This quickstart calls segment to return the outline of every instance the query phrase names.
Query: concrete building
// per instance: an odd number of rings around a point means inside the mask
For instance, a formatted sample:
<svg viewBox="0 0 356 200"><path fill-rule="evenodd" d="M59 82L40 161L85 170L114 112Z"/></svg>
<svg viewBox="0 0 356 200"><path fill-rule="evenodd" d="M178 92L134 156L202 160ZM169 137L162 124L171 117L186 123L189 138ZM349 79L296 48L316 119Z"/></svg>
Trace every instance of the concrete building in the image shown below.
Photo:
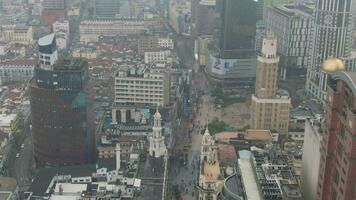
<svg viewBox="0 0 356 200"><path fill-rule="evenodd" d="M53 64L54 64L57 62L58 58L58 54L56 42L54 33L50 34L40 38L38 41L39 54L39 58L40 68L42 68L46 70L48 70L52 69Z"/></svg>
<svg viewBox="0 0 356 200"><path fill-rule="evenodd" d="M53 33L55 33L56 41L58 50L60 51L66 49L69 43L70 37L70 31L69 22L68 20L65 20L61 21L56 21L52 26Z"/></svg>
<svg viewBox="0 0 356 200"><path fill-rule="evenodd" d="M209 54L208 56L208 45L213 39L212 35L200 35L198 38L198 51L197 49L198 55L199 65L202 66L206 66Z"/></svg>
<svg viewBox="0 0 356 200"><path fill-rule="evenodd" d="M261 2L263 5L262 10L263 8L263 20L266 20L268 15L268 10L273 7L276 6L280 6L284 4L292 4L296 3L296 0L262 0Z"/></svg>
<svg viewBox="0 0 356 200"><path fill-rule="evenodd" d="M148 105L149 106L166 106L169 104L170 84L169 69L166 69L165 65L148 64L144 64L137 67L131 67L121 68L115 75L115 103L120 104Z"/></svg>
<svg viewBox="0 0 356 200"><path fill-rule="evenodd" d="M20 199L17 182L15 179L7 177L0 177L0 199L5 200L20 200Z"/></svg>
<svg viewBox="0 0 356 200"><path fill-rule="evenodd" d="M94 9L95 17L99 19L112 19L117 18L120 13L120 4L121 4L120 0L95 0L94 3Z"/></svg>
<svg viewBox="0 0 356 200"><path fill-rule="evenodd" d="M94 59L98 58L98 55L100 55L96 47L90 46L83 46L85 47L74 48L72 51L72 56L75 58L84 58L90 60L90 59Z"/></svg>
<svg viewBox="0 0 356 200"><path fill-rule="evenodd" d="M0 35L1 33L0 39L1 39L6 42L8 42L16 44L21 44L28 45L33 43L33 31L31 26L17 25L13 25L9 26L4 26L0 27Z"/></svg>
<svg viewBox="0 0 356 200"><path fill-rule="evenodd" d="M63 20L61 21L57 21L53 23L52 28L53 32L56 33L62 31L60 32L64 32L68 33L68 36L70 31L69 21L67 20Z"/></svg>
<svg viewBox="0 0 356 200"><path fill-rule="evenodd" d="M66 0L43 0L42 3L42 7L45 9L65 9L66 7Z"/></svg>
<svg viewBox="0 0 356 200"><path fill-rule="evenodd" d="M325 63L322 70L329 75L327 87L327 95L325 109L325 121L324 121L320 153L320 164L317 191L317 200L329 200L333 199L348 200L355 199L355 192L354 188L356 183L356 175L354 172L356 165L353 161L356 157L356 140L354 136L356 133L355 103L356 91L356 72L345 72L343 66L336 64L340 61L331 60L333 62Z"/></svg>
<svg viewBox="0 0 356 200"><path fill-rule="evenodd" d="M267 26L267 30L274 32L278 40L277 51L280 57L280 65L284 67L284 68L288 67L301 68L307 68L310 51L310 40L313 16L314 8L312 7L301 4L299 5L293 5L290 4L286 5L282 5L277 7L273 7L269 9L266 21Z"/></svg>
<svg viewBox="0 0 356 200"><path fill-rule="evenodd" d="M146 64L155 63L165 63L172 64L173 60L172 56L172 52L169 50L161 50L157 51L148 51L144 53L144 61Z"/></svg>
<svg viewBox="0 0 356 200"><path fill-rule="evenodd" d="M210 135L208 128L206 128L205 132L202 138L201 152L200 157L200 167L199 174L198 193L199 191L198 198L200 200L217 200L220 189L223 183L223 179L219 163L218 156L218 148L215 142L214 137Z"/></svg>
<svg viewBox="0 0 356 200"><path fill-rule="evenodd" d="M317 199L317 192L319 172L319 167L315 167L320 165L320 157L321 141L322 137L321 132L321 123L316 120L307 120L305 123L304 137L303 150L303 154L301 186L305 200L312 200Z"/></svg>
<svg viewBox="0 0 356 200"><path fill-rule="evenodd" d="M139 38L138 45L138 53L144 55L145 52L150 51L164 50L165 49L173 50L174 46L173 40L168 36L167 37L154 35L144 35Z"/></svg>
<svg viewBox="0 0 356 200"><path fill-rule="evenodd" d="M91 42L96 42L98 41L100 36L107 35L127 35L138 34L142 33L147 29L145 21L129 20L110 20L112 21L96 20L92 21L88 20L90 21L82 21L79 26L80 38L80 42L86 43Z"/></svg>
<svg viewBox="0 0 356 200"><path fill-rule="evenodd" d="M255 94L252 95L251 102L251 116L250 127L253 129L265 129L274 130L283 133L287 133L288 131L289 119L291 100L288 95L277 93L278 69L279 58L276 53L277 45L277 41L275 37L272 33L267 33L267 34L263 41L262 51L260 56L258 56L258 60L256 78Z"/></svg>
<svg viewBox="0 0 356 200"><path fill-rule="evenodd" d="M155 114L154 115L154 125L152 129L152 133L149 137L149 155L153 157L158 158L164 156L167 152L167 151L165 143L165 139L162 131L161 122L161 115L158 110L158 107L157 110Z"/></svg>
<svg viewBox="0 0 356 200"><path fill-rule="evenodd" d="M11 83L26 82L30 80L33 76L34 69L38 61L34 60L25 59L21 59L19 60L15 60L0 62L0 83L3 84Z"/></svg>
<svg viewBox="0 0 356 200"><path fill-rule="evenodd" d="M320 101L325 103L326 99L327 79L327 74L321 71L320 67L324 61L330 57L353 59L356 59L356 56L351 54L351 4L352 0L336 0L331 3L324 0L316 0L316 10L314 14L312 35L310 47L311 47L310 58L310 62L307 73L306 90L307 94L312 98L318 99Z"/></svg>

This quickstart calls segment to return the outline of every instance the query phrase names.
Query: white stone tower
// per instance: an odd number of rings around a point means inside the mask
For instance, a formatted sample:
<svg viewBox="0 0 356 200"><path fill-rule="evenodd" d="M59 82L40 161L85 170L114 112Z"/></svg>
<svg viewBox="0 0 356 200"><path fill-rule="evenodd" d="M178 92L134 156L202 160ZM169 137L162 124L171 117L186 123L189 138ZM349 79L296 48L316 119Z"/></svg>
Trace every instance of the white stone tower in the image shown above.
<svg viewBox="0 0 356 200"><path fill-rule="evenodd" d="M158 110L158 107L154 116L154 124L152 133L150 137L149 138L149 155L157 158L163 156L166 152L166 147L164 141L164 137L162 133L161 120L161 115Z"/></svg>
<svg viewBox="0 0 356 200"><path fill-rule="evenodd" d="M212 164L217 161L217 146L215 145L215 141L213 136L211 136L207 127L204 134L202 138L201 153L201 162L206 162L210 164Z"/></svg>

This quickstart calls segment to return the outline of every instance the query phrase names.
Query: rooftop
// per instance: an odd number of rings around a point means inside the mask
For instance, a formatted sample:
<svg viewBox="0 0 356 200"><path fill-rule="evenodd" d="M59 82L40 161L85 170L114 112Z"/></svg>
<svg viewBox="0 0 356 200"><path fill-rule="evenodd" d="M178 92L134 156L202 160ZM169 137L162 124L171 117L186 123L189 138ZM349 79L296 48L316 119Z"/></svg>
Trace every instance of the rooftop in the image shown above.
<svg viewBox="0 0 356 200"><path fill-rule="evenodd" d="M80 184L64 183L57 183L55 187L54 193L61 193L60 189L64 193L74 193L81 194L82 192L87 190L87 184Z"/></svg>
<svg viewBox="0 0 356 200"><path fill-rule="evenodd" d="M54 176L59 175L70 175L73 177L89 176L94 172L96 172L96 166L94 164L90 165L70 166L62 167L42 168L36 174L34 180L31 185L29 189L30 193L32 191L34 196L43 196L45 193L49 184Z"/></svg>
<svg viewBox="0 0 356 200"><path fill-rule="evenodd" d="M251 152L245 151L239 151L240 158L238 161L239 166L242 178L242 182L243 182L246 193L247 199L260 200L262 200L261 196L260 196L259 189L257 184L253 166L252 167L251 158ZM241 155L245 155L242 158Z"/></svg>
<svg viewBox="0 0 356 200"><path fill-rule="evenodd" d="M267 141L272 141L272 135L270 130L253 129L250 129L246 130L246 135L245 139L250 140Z"/></svg>
<svg viewBox="0 0 356 200"><path fill-rule="evenodd" d="M41 37L38 41L38 45L43 46L49 45L52 44L52 43L55 38L55 33L52 33L47 35L43 37Z"/></svg>
<svg viewBox="0 0 356 200"><path fill-rule="evenodd" d="M80 70L84 68L87 64L87 63L84 59L78 58L70 58L68 59L64 59L58 62L53 66L54 70L63 71L71 70L75 71L76 70Z"/></svg>
<svg viewBox="0 0 356 200"><path fill-rule="evenodd" d="M0 191L2 192L7 191L11 191L11 192L15 190L17 186L17 181L15 179L8 177L0 177Z"/></svg>

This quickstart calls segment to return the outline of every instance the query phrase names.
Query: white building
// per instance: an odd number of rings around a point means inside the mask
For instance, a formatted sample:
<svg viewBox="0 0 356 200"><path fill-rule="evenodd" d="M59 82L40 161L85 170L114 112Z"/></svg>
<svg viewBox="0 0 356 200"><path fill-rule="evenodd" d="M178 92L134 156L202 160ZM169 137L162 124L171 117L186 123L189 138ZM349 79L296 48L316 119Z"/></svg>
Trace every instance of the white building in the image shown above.
<svg viewBox="0 0 356 200"><path fill-rule="evenodd" d="M162 63L169 63L171 64L173 62L172 55L170 50L163 50L161 51L153 51L145 52L144 55L144 61L146 64L153 63L157 63L155 62Z"/></svg>
<svg viewBox="0 0 356 200"><path fill-rule="evenodd" d="M53 23L52 28L54 33L60 32L64 32L69 34L70 30L69 22L68 20L64 20L62 21L57 21Z"/></svg>
<svg viewBox="0 0 356 200"><path fill-rule="evenodd" d="M5 42L21 44L28 45L33 43L33 33L32 28L31 26L17 25L3 25L5 26L0 26L0 40L2 40Z"/></svg>
<svg viewBox="0 0 356 200"><path fill-rule="evenodd" d="M158 67L153 64L136 67L130 67L121 69L116 73L115 78L115 103L120 104L136 104L154 106L158 105L161 106L165 106L169 104L170 84L169 70L165 68Z"/></svg>
<svg viewBox="0 0 356 200"><path fill-rule="evenodd" d="M51 69L53 64L55 64L58 58L58 54L55 36L55 33L51 33L53 34L50 34L40 38L38 41L39 51L39 55L40 67L44 69Z"/></svg>
<svg viewBox="0 0 356 200"><path fill-rule="evenodd" d="M12 60L1 62L0 63L0 83L2 84L6 83L23 82L29 81L33 76L33 72L37 62L36 60L20 59L22 60Z"/></svg>
<svg viewBox="0 0 356 200"><path fill-rule="evenodd" d="M200 200L218 200L218 194L223 183L223 179L218 158L218 148L216 144L213 136L211 136L207 127L204 134L202 138L200 161L199 181L198 188L199 195L198 198Z"/></svg>
<svg viewBox="0 0 356 200"><path fill-rule="evenodd" d="M172 39L168 37L159 37L158 40L158 44L159 48L168 49L169 49L173 50L174 46L174 43Z"/></svg>
<svg viewBox="0 0 356 200"><path fill-rule="evenodd" d="M138 34L142 33L146 30L146 26L145 21L127 20L115 20L109 21L101 20L89 21L91 20L87 21L82 21L79 26L80 38L80 42L86 43L91 42L96 42L98 41L100 36L106 35L110 35L114 36L119 35L125 35Z"/></svg>
<svg viewBox="0 0 356 200"><path fill-rule="evenodd" d="M53 33L55 33L56 37L56 42L58 50L62 50L66 49L69 43L70 33L69 21L68 20L65 20L61 21L57 21L52 25Z"/></svg>
<svg viewBox="0 0 356 200"><path fill-rule="evenodd" d="M277 47L277 51L280 57L280 62L282 66L295 67L300 67L305 68L307 67L310 50L310 38L312 25L313 15L314 8L301 5L292 5L288 4L281 6L270 8L268 12L267 19L267 29L274 32L278 40Z"/></svg>
<svg viewBox="0 0 356 200"><path fill-rule="evenodd" d="M158 158L162 156L166 153L166 149L164 136L162 132L161 121L161 116L157 108L156 112L154 115L154 124L152 133L149 137L149 154L150 156Z"/></svg>
<svg viewBox="0 0 356 200"><path fill-rule="evenodd" d="M317 199L317 195L318 179L319 174L320 152L322 136L320 133L320 128L321 123L316 120L307 120L305 123L304 141L303 148L302 176L301 179L301 186L305 199Z"/></svg>

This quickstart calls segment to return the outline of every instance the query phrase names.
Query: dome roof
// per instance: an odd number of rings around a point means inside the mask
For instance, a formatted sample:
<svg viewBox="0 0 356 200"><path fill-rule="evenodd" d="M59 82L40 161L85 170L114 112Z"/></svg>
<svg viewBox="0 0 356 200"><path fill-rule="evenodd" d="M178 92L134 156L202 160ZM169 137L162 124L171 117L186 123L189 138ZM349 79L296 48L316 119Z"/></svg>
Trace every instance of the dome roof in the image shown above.
<svg viewBox="0 0 356 200"><path fill-rule="evenodd" d="M330 58L326 60L325 60L323 64L322 65L321 70L328 73L339 71L343 71L345 70L345 66L343 61L337 58Z"/></svg>

